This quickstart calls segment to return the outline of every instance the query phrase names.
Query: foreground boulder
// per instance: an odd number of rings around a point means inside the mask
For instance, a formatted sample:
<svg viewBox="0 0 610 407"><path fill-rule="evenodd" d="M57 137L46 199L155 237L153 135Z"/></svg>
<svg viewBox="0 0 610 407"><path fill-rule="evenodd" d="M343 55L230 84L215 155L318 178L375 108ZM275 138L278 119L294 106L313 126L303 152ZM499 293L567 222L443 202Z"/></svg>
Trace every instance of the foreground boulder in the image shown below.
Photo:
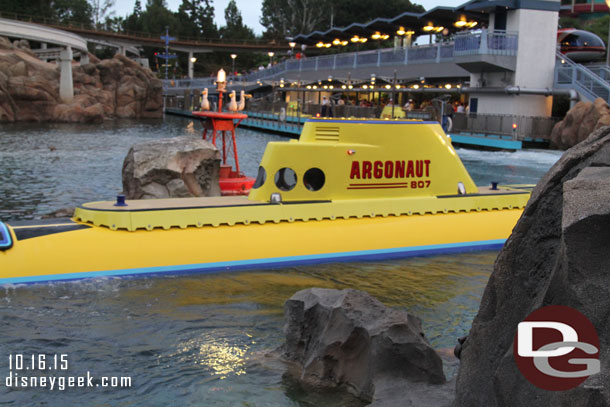
<svg viewBox="0 0 610 407"><path fill-rule="evenodd" d="M610 127L602 127L583 142L566 152L537 185L524 212L496 261L493 272L484 293L479 311L461 351L461 364L457 380L455 407L486 406L610 406L610 389L607 385L610 373L610 326L607 322L610 302ZM584 314L595 326L600 340L601 373L590 377L578 387L565 391L544 391L529 383L520 373L513 358L513 342L518 324L534 310L547 305L563 305L575 308Z"/></svg>
<svg viewBox="0 0 610 407"><path fill-rule="evenodd" d="M142 199L182 197L219 196L220 190L218 182L220 163L220 156L216 147L206 141L189 137L176 137L172 138L152 141L135 145L130 149L124 161L122 170L123 190L127 199Z"/></svg>
<svg viewBox="0 0 610 407"><path fill-rule="evenodd" d="M604 126L610 125L610 108L603 98L597 98L593 103L580 101L571 109L567 113L564 119L556 124L552 131L550 143L550 147L556 149L567 149L577 144L585 139L594 131Z"/></svg>
<svg viewBox="0 0 610 407"><path fill-rule="evenodd" d="M392 399L391 405L396 401L393 393L401 394L400 405L408 405L410 396L431 400L432 404L415 403L419 405L443 405L430 391L430 387L445 382L441 359L427 341L422 331L420 320L404 311L388 308L367 293L351 289L339 290L312 288L297 292L285 303L285 327L286 343L281 349L284 357L291 365L290 374L306 386L330 388L335 387L344 389L366 401L375 401L377 405L384 405L384 401Z"/></svg>
<svg viewBox="0 0 610 407"><path fill-rule="evenodd" d="M0 122L30 121L41 122L100 122L106 119L121 118L161 118L163 113L162 108L162 83L150 70L122 55L117 55L111 59L100 61L91 55L91 63L83 65L72 64L73 74L74 98L71 103L63 103L59 96L60 67L54 63L47 63L37 58L22 41L12 44L7 40L0 37Z"/></svg>

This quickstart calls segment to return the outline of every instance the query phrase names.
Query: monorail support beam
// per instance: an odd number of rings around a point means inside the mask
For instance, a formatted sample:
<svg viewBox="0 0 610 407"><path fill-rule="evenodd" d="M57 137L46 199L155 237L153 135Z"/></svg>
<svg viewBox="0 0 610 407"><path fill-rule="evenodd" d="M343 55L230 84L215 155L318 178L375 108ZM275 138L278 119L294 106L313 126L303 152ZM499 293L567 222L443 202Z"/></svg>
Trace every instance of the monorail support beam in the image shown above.
<svg viewBox="0 0 610 407"><path fill-rule="evenodd" d="M71 47L68 47L60 52L60 86L59 93L60 99L65 103L69 103L73 101L74 95L73 83L72 68L72 60L73 56Z"/></svg>

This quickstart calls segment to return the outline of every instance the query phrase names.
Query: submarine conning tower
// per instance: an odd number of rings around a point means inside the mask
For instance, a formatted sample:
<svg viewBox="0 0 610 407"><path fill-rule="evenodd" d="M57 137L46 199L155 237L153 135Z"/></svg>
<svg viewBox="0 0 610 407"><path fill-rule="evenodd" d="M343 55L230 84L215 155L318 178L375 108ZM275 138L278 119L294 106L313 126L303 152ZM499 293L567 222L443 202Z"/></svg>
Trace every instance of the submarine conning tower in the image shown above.
<svg viewBox="0 0 610 407"><path fill-rule="evenodd" d="M321 118L309 120L305 123L299 140L269 143L262 158L255 184L248 199L266 202L275 199L285 202L294 201L330 201L343 200L440 196L477 193L477 188L454 149L449 138L437 122L408 120L360 119L328 119Z"/></svg>

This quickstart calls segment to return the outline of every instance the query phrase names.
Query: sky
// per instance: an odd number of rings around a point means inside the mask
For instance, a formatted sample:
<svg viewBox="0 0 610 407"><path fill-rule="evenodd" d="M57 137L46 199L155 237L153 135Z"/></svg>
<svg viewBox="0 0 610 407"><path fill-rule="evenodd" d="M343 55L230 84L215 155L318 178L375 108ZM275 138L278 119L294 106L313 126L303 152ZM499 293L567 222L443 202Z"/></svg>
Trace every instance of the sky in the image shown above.
<svg viewBox="0 0 610 407"><path fill-rule="evenodd" d="M245 24L254 30L255 33L260 35L264 30L259 21L261 16L262 0L236 0L237 7L240 10ZM439 6L443 6L454 7L463 4L467 0L410 0L415 3L420 4L427 10ZM215 9L215 20L218 27L225 26L224 12L229 0L213 0L213 5ZM136 0L117 0L115 8L116 15L124 17L131 14ZM166 0L169 9L176 12L181 2L181 0ZM147 1L141 1L144 8Z"/></svg>

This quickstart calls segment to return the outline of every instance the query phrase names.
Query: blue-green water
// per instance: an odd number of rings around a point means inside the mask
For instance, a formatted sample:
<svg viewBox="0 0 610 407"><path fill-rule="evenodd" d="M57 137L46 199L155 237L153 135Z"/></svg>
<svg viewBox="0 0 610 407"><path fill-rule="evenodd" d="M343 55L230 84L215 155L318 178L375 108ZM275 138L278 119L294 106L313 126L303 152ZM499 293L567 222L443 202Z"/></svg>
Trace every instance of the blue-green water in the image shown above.
<svg viewBox="0 0 610 407"><path fill-rule="evenodd" d="M453 348L456 338L465 334L478 308L481 294L494 264L496 251L446 256L435 256L383 262L345 263L272 270L169 277L94 279L74 282L24 286L6 286L0 289L0 405L82 406L346 406L346 400L299 391L282 379L282 366L263 355L282 343L283 302L298 290L314 286L333 288L354 288L366 290L390 306L403 307L422 318L427 336L435 348ZM3 125L0 131L0 220L29 218L86 201L113 198L121 189L121 163L131 145L149 139L189 134L198 137L200 128L189 120L168 117L164 122L117 122L98 125ZM63 390L7 388L5 384L10 354L39 355L68 354L69 370L57 375L80 375L89 371L99 385L101 376L131 376L131 388L74 388ZM511 153L459 150L460 156L478 184L494 181L509 183L534 183L560 157L558 152L534 151ZM241 129L237 132L241 164L247 174L254 175L265 144L281 137Z"/></svg>

